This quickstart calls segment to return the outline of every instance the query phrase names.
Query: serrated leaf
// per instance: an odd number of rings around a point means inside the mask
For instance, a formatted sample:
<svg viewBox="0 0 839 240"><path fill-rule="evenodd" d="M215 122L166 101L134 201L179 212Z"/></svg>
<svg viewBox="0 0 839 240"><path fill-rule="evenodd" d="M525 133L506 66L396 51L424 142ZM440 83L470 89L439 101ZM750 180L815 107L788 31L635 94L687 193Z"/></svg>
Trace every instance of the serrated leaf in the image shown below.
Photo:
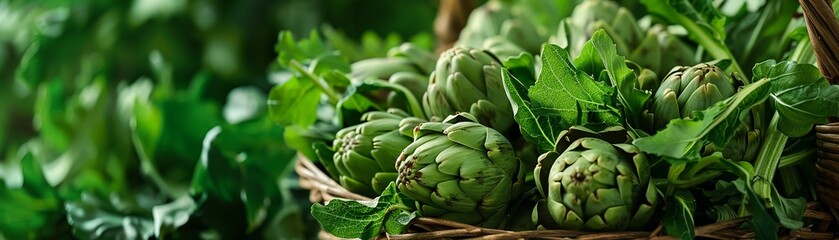
<svg viewBox="0 0 839 240"><path fill-rule="evenodd" d="M588 58L594 58L605 70L611 85L617 89L617 98L625 112L622 116L626 119L630 126L640 126L642 113L644 105L652 94L636 88L636 77L633 71L626 65L624 56L618 55L615 44L605 31L601 29L595 32L590 42L585 45L582 54L574 61L579 65L585 53L596 54ZM588 72L592 72L597 68L593 68ZM593 51L585 50L590 47Z"/></svg>
<svg viewBox="0 0 839 240"><path fill-rule="evenodd" d="M527 80L520 80L518 77L511 75L509 71L505 69L502 75L504 86L510 100L515 119L519 126L521 132L527 141L535 144L540 153L550 151L554 148L557 136L563 129L557 124L560 120L558 116L553 116L537 115L532 111L529 100L527 96L527 90L531 85L533 81ZM526 74L523 78L527 78Z"/></svg>
<svg viewBox="0 0 839 240"><path fill-rule="evenodd" d="M542 71L534 86L530 87L528 94L530 100L532 112L537 115L554 117L560 120L558 124L560 129L566 129L571 126L577 124L601 123L610 124L620 124L621 120L617 111L612 107L616 104L612 100L615 89L602 82L595 81L589 74L576 68L572 62L568 52L556 45L547 44L543 46L542 56L543 64Z"/></svg>
<svg viewBox="0 0 839 240"><path fill-rule="evenodd" d="M335 236L343 238L352 238L371 239L379 235L384 225L389 234L400 233L396 231L404 228L417 215L414 213L409 213L408 199L396 190L395 184L391 183L381 196L369 201L361 201L345 200L336 198L330 201L325 205L317 204L312 205L311 213L318 221L325 231Z"/></svg>

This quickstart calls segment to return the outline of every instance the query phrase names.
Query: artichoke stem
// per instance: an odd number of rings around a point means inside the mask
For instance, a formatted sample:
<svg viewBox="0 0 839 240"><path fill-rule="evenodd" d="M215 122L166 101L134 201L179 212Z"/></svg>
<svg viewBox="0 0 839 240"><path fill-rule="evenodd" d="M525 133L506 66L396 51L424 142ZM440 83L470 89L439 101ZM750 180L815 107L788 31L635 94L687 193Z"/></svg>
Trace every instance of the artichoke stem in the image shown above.
<svg viewBox="0 0 839 240"><path fill-rule="evenodd" d="M794 153L785 155L780 158L780 162L778 168L781 169L788 167L797 165L806 161L814 156L816 152L816 148L811 148L807 149Z"/></svg>
<svg viewBox="0 0 839 240"><path fill-rule="evenodd" d="M311 81L327 95L330 103L334 105L338 103L341 99L340 95L339 95L326 83L322 81L316 76L310 72L306 70L304 66L296 60L292 59L290 62L290 66L296 71Z"/></svg>
<svg viewBox="0 0 839 240"><path fill-rule="evenodd" d="M772 181L780 162L781 155L788 139L789 138L778 130L778 126L780 118L779 112L775 112L767 129L767 133L766 138L755 161L754 176L752 182L755 191L761 198L768 199L771 194Z"/></svg>

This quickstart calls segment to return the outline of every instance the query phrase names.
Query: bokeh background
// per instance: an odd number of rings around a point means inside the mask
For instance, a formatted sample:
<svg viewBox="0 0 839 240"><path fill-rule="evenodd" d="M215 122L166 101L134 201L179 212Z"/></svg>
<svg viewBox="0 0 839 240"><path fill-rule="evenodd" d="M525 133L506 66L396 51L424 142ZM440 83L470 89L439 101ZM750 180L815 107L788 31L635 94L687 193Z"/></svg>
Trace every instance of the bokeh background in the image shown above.
<svg viewBox="0 0 839 240"><path fill-rule="evenodd" d="M316 238L319 225L310 218L308 193L301 190L291 165L296 153L288 146L285 128L269 120L265 106L266 93L287 75L276 65L278 32L284 30L301 37L319 36L353 51L344 55L358 59L385 55L389 48L407 40L430 50L434 47L432 24L440 1L340 0L122 0L0 0L0 180L0 239L129 239L154 237L186 239L303 239Z"/></svg>

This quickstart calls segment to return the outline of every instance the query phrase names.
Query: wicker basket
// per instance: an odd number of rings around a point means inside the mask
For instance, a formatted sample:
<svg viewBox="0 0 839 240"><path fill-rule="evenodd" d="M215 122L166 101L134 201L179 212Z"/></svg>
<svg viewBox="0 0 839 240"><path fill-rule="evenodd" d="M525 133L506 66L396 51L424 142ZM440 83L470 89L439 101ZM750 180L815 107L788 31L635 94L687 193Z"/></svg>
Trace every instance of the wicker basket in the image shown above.
<svg viewBox="0 0 839 240"><path fill-rule="evenodd" d="M815 51L820 71L831 84L837 84L839 80L839 24L836 20L828 0L799 0L802 6L807 24L809 35ZM839 219L839 171L839 124L835 120L831 123L815 127L817 139L818 155L818 160L816 164L817 178L817 191L820 201L827 205L835 218Z"/></svg>
<svg viewBox="0 0 839 240"><path fill-rule="evenodd" d="M818 183L816 189L820 201L808 203L803 216L816 224L806 225L801 229L783 232L780 239L839 239L839 231L836 227L835 219L839 219L839 158L839 121L815 127L817 139L818 159L816 166ZM421 217L412 221L406 233L395 235L383 235L379 238L398 239L477 238L482 239L570 239L676 239L663 233L661 225L652 231L620 232L598 233L564 230L511 231L485 228L434 218ZM799 0L803 10L811 40L819 63L818 67L831 84L836 84L839 79L839 27L828 0ZM320 168L304 157L300 155L294 169L300 177L300 183L302 187L310 190L310 202L321 203L337 198L356 200L371 200L369 198L350 192L333 180ZM438 39L453 43L451 36L456 36L462 27L468 12L474 5L468 1L464 1L467 7L457 4L445 4L440 7L456 10L441 9L437 21L446 21L446 24L436 24ZM717 239L748 239L756 237L754 232L740 227L749 219L744 217L694 228L696 236ZM319 237L323 239L336 238L323 231ZM460 1L442 1L446 2L462 2Z"/></svg>

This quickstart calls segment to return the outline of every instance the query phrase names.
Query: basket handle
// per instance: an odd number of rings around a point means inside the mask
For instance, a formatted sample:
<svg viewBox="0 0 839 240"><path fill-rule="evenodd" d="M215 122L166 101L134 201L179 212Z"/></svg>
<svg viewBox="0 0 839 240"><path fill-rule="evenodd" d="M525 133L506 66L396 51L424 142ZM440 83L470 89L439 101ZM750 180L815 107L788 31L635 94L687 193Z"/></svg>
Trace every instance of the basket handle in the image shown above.
<svg viewBox="0 0 839 240"><path fill-rule="evenodd" d="M826 79L832 84L838 84L839 70L839 24L834 15L831 4L829 0L798 0L801 6L803 11L810 39L816 55L818 63L818 67Z"/></svg>

